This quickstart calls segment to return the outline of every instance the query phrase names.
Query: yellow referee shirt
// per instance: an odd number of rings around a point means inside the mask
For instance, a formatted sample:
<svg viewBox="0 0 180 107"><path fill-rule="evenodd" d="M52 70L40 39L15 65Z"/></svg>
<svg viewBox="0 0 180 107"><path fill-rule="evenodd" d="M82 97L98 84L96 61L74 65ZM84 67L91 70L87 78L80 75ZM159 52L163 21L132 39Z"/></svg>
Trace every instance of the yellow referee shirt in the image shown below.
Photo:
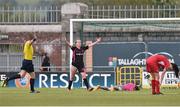
<svg viewBox="0 0 180 107"><path fill-rule="evenodd" d="M24 52L23 50L24 54L24 59L27 60L32 60L33 58L33 54L34 52L33 47L30 43L30 41L27 41L24 46Z"/></svg>

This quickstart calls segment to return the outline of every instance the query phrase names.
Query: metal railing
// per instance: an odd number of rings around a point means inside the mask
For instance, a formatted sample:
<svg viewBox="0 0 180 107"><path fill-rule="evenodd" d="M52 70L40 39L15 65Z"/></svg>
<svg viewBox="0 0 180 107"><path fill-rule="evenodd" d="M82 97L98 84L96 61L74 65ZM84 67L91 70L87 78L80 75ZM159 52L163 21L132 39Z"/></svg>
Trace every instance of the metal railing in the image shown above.
<svg viewBox="0 0 180 107"><path fill-rule="evenodd" d="M137 6L129 5L125 5L123 6L89 6L87 11L88 13L88 18L164 18L179 17L180 15L180 7L175 5L156 5L158 6L150 5L145 6L143 5ZM52 6L28 7L14 7L2 6L4 7L0 7L0 24L59 24L62 20L61 11L61 7L59 6Z"/></svg>
<svg viewBox="0 0 180 107"><path fill-rule="evenodd" d="M150 5L142 6L144 5L138 6L129 5L125 5L123 6L90 6L88 11L89 13L89 18L166 18L175 17L179 17L179 15L178 13L180 9L179 6L171 5L161 5L153 6L155 5Z"/></svg>
<svg viewBox="0 0 180 107"><path fill-rule="evenodd" d="M0 7L0 24L37 24L56 24L60 22L61 20L61 10L58 6L44 7L7 7L3 6L5 7Z"/></svg>
<svg viewBox="0 0 180 107"><path fill-rule="evenodd" d="M24 58L23 57L23 48L24 44L20 43L1 43L0 46L0 72L1 72L17 71L18 70L19 72L21 65L22 67L22 62ZM34 58L33 61L36 72L37 70L38 72L42 64L43 60L43 52L48 49L52 51L49 53L47 52L49 58L51 62L51 66L49 67L53 68L51 70L57 71L61 68L60 63L61 65L60 59L56 59L59 58L60 58L62 54L60 50L62 45L63 44L56 43L58 44L52 44L48 43L46 44L35 44ZM38 48L38 49L35 48L39 47ZM60 61L56 62L58 60ZM55 52L55 56L54 54ZM53 50L54 49L56 50ZM55 59L55 62L54 61Z"/></svg>

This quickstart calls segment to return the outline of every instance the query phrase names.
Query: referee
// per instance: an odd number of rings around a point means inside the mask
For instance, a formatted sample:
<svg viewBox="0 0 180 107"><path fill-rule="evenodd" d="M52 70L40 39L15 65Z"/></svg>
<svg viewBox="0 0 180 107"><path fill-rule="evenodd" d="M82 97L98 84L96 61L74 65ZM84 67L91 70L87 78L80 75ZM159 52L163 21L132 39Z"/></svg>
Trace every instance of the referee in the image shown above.
<svg viewBox="0 0 180 107"><path fill-rule="evenodd" d="M31 78L30 79L30 93L40 93L40 91L37 91L34 89L35 77L34 67L32 61L34 52L33 45L32 47L33 43L37 40L36 39L31 33L28 37L28 39L25 43L23 51L24 55L24 60L23 60L21 69L20 73L17 74L6 78L7 79L3 81L2 87L6 86L8 82L9 81L14 79L23 78L25 77L26 73L29 73Z"/></svg>

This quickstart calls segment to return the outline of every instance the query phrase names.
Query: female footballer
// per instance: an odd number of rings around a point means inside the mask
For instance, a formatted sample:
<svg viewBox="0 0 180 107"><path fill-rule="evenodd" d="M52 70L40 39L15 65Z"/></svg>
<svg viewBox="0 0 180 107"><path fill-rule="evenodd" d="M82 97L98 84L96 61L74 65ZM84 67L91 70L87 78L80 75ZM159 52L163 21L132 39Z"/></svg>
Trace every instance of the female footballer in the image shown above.
<svg viewBox="0 0 180 107"><path fill-rule="evenodd" d="M179 77L179 70L177 65L173 63L170 63L167 57L166 57L162 55L156 54L154 55L153 55L147 58L146 61L146 68L147 72L149 72L151 74L152 78L151 85L152 89L152 93L153 95L157 95L162 94L160 91L160 85L161 85L165 74L167 70L172 70L174 71L177 78ZM161 77L159 82L159 70L162 66L163 70Z"/></svg>
<svg viewBox="0 0 180 107"><path fill-rule="evenodd" d="M68 90L71 90L72 83L75 75L77 71L82 75L82 80L83 78L84 83L86 86L87 90L91 89L89 88L89 84L86 78L86 68L85 68L83 59L84 53L85 51L96 44L101 41L101 38L97 38L96 42L90 44L86 46L82 46L81 44L81 40L76 40L75 45L75 46L70 45L70 44L65 38L65 40L67 44L71 49L73 51L72 58L71 71L69 72L71 72L68 88Z"/></svg>
<svg viewBox="0 0 180 107"><path fill-rule="evenodd" d="M93 91L100 90L98 89L109 91L139 91L140 90L139 86L133 83L126 83L128 84L121 85L117 85L115 86L111 85L111 87L104 87L99 85L93 89Z"/></svg>

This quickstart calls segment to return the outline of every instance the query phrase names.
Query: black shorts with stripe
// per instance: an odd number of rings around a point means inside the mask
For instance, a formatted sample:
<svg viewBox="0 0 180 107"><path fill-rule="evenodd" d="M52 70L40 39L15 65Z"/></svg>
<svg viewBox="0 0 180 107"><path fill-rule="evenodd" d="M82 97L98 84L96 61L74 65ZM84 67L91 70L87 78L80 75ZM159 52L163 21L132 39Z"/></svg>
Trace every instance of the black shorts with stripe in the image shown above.
<svg viewBox="0 0 180 107"><path fill-rule="evenodd" d="M22 64L21 70L24 70L29 73L34 72L34 66L32 62L32 60L28 60L24 59L22 63Z"/></svg>
<svg viewBox="0 0 180 107"><path fill-rule="evenodd" d="M84 72L85 67L84 64L85 63L72 63L73 66L76 67L79 73Z"/></svg>

